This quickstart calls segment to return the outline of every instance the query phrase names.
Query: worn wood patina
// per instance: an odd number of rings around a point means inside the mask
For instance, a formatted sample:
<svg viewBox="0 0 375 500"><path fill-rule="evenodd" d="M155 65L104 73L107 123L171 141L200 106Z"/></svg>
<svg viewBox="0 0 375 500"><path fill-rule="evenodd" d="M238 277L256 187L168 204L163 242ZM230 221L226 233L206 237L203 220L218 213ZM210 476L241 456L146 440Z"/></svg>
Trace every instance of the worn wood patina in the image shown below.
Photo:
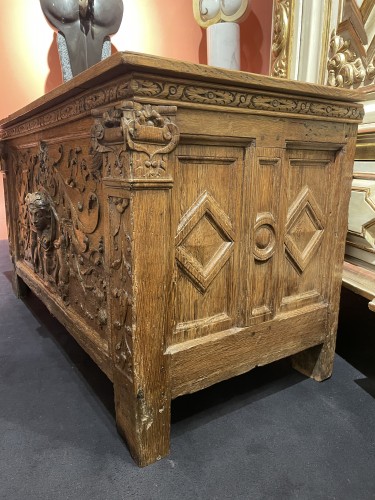
<svg viewBox="0 0 375 500"><path fill-rule="evenodd" d="M10 245L15 271L14 286L20 296L28 286L47 306L114 383L117 425L138 465L144 466L166 455L169 449L171 399L290 355L296 368L319 381L329 377L332 371L355 140L363 111L355 92L218 69L132 53L117 53L1 122L1 166L5 173Z"/></svg>

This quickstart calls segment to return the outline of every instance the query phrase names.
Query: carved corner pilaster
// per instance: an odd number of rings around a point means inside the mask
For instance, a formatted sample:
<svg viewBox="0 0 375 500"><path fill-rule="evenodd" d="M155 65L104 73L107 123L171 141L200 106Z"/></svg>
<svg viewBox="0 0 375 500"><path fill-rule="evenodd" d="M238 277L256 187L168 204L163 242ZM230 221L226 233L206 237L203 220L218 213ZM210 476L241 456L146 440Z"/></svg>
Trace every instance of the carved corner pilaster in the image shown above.
<svg viewBox="0 0 375 500"><path fill-rule="evenodd" d="M131 101L124 101L117 106L103 110L93 110L95 121L92 130L92 153L96 162L102 162L105 167L104 175L108 177L121 177L130 181L140 179L171 179L167 164L167 155L175 149L179 142L180 134L175 119L177 110L176 106L162 106L147 104L143 104ZM107 155L105 160L97 155ZM130 156L126 157L125 153L130 153Z"/></svg>
<svg viewBox="0 0 375 500"><path fill-rule="evenodd" d="M132 325L133 287L131 226L130 199L125 197L108 195L108 222L107 226L108 232L107 237L109 248L108 258L109 280L109 294L112 353L113 360L116 368L131 381L133 377L133 334Z"/></svg>
<svg viewBox="0 0 375 500"><path fill-rule="evenodd" d="M7 155L5 146L5 142L4 142L0 140L0 172L6 174L8 170L6 159L7 161Z"/></svg>

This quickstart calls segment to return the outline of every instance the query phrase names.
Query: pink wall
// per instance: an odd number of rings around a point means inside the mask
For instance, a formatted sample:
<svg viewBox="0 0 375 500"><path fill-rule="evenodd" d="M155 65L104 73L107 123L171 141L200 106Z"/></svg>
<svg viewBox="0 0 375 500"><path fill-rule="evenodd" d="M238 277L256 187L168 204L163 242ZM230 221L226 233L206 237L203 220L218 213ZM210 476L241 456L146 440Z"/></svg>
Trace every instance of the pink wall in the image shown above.
<svg viewBox="0 0 375 500"><path fill-rule="evenodd" d="M62 83L55 38L53 32L46 22L40 8L39 0L14 0L10 2L2 2L0 22L0 46L4 48L0 53L0 65L2 75L0 81L0 117L4 117ZM124 19L119 33L114 36L112 41L117 50L132 50L194 62L206 63L206 40L205 31L198 26L193 17L192 0L144 0L140 1L124 0ZM241 44L242 70L268 74L271 32L272 6L273 0L251 0L251 9L249 17L241 24Z"/></svg>
<svg viewBox="0 0 375 500"><path fill-rule="evenodd" d="M62 82L55 35L45 20L40 7L39 0L12 0L8 2L2 2L0 21L0 63L1 70L0 87L0 118L5 117L59 85ZM124 0L124 19L119 32L113 37L112 42L117 50L132 50L198 63L206 63L206 32L198 26L193 17L192 0ZM257 73L268 74L271 33L272 8L273 0L251 0L251 10L249 16L241 25L241 46L242 70ZM5 215L2 184L0 181L0 239L6 238Z"/></svg>

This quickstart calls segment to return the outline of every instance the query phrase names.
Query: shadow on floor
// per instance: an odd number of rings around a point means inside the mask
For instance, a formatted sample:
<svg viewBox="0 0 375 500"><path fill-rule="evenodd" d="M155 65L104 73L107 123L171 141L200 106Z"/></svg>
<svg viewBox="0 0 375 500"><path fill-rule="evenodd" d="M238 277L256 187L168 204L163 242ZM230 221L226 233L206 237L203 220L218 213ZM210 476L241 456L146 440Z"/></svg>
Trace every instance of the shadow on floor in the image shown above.
<svg viewBox="0 0 375 500"><path fill-rule="evenodd" d="M343 287L341 296L340 311L337 341L337 353L359 371L365 375L365 377L355 381L362 389L375 398L375 313L368 309L368 300L344 288Z"/></svg>
<svg viewBox="0 0 375 500"><path fill-rule="evenodd" d="M261 399L283 390L300 382L306 378L292 369L289 359L287 358L266 366L257 368L247 373L222 382L195 393L182 396L172 402L172 424L194 417L194 426L199 426L214 418L218 418L227 413L238 409L250 403ZM115 420L114 396L112 383L61 324L50 314L45 306L32 292L22 300L40 326L37 331L40 336L51 338L63 354L76 369L90 389L101 402L111 417ZM6 277L11 281L12 273L8 272Z"/></svg>
<svg viewBox="0 0 375 500"><path fill-rule="evenodd" d="M31 291L26 297L22 299L24 303L40 325L37 329L38 334L44 337L48 336L58 347L60 351L69 361L75 368L85 383L89 386L91 390L101 402L113 419L115 419L114 396L112 383L75 340L57 319L52 316L44 305Z"/></svg>

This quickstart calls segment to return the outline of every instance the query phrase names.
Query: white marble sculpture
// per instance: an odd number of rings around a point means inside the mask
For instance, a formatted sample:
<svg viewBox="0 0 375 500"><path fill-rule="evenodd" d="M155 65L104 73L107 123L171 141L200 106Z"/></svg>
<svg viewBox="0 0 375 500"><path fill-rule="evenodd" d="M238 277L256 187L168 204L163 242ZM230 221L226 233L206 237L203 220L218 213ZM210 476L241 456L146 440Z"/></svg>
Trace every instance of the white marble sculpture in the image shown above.
<svg viewBox="0 0 375 500"><path fill-rule="evenodd" d="M207 29L207 44L208 64L229 69L240 69L240 36L239 23L245 18L248 13L250 0L193 0L193 7L195 19L200 26Z"/></svg>

